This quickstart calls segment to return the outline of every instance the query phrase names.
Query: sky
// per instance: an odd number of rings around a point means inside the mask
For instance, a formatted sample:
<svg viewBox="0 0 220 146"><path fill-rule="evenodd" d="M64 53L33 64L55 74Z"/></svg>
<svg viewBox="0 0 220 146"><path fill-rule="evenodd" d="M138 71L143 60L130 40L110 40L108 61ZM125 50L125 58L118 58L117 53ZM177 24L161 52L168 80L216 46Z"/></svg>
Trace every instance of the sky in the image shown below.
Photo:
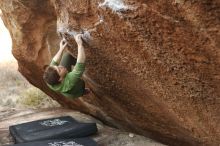
<svg viewBox="0 0 220 146"><path fill-rule="evenodd" d="M11 61L15 60L13 56L11 51L12 49L12 42L9 32L5 26L0 16L0 63L2 62Z"/></svg>

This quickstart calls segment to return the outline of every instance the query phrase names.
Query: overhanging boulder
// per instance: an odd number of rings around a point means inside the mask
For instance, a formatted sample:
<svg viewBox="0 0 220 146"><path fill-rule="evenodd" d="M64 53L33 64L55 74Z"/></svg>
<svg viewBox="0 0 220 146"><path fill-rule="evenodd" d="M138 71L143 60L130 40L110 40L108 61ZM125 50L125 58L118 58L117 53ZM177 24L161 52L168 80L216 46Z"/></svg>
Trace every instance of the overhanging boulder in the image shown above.
<svg viewBox="0 0 220 146"><path fill-rule="evenodd" d="M189 1L181 0L166 1L122 0L103 1L99 0L69 0L65 1L59 0L1 0L0 7L5 25L9 29L13 42L13 54L18 61L20 71L31 83L45 92L64 106L91 114L114 126L141 134L158 140L171 145L197 145L201 144L210 145L217 145L220 140L220 129L219 125L220 117L220 39L220 26L219 18L220 4L218 0ZM59 35L69 37L69 50L76 55L75 45L70 35L81 31L88 32L91 36L86 49L87 57L87 70L84 77L87 85L91 87L94 93L76 100L70 100L50 90L43 81L42 77L44 65L49 63L58 48Z"/></svg>

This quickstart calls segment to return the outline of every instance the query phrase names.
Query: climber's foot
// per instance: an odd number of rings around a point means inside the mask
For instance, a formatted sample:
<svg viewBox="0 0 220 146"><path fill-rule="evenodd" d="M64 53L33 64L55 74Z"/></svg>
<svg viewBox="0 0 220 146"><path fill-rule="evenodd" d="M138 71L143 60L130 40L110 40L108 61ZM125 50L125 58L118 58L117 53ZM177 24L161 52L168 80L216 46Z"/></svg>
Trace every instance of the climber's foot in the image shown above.
<svg viewBox="0 0 220 146"><path fill-rule="evenodd" d="M87 94L91 93L91 89L89 88L85 88L84 93L83 95L87 95Z"/></svg>

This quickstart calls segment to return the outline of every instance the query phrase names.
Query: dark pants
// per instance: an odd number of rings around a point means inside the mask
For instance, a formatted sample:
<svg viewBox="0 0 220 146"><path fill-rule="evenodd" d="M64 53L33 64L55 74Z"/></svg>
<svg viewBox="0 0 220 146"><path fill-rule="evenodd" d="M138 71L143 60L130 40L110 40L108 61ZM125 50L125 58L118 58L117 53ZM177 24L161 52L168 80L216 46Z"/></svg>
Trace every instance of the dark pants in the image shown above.
<svg viewBox="0 0 220 146"><path fill-rule="evenodd" d="M66 67L69 72L71 72L72 71L71 66L74 65L75 66L77 59L73 57L70 53L66 52L65 51L61 59L60 65ZM85 83L82 79L81 81L83 85L83 89L85 95ZM71 91L69 91L70 93L71 95Z"/></svg>
<svg viewBox="0 0 220 146"><path fill-rule="evenodd" d="M77 59L72 56L72 55L67 52L64 52L64 53L61 60L60 65L66 67L69 72L71 71L71 66L76 64Z"/></svg>

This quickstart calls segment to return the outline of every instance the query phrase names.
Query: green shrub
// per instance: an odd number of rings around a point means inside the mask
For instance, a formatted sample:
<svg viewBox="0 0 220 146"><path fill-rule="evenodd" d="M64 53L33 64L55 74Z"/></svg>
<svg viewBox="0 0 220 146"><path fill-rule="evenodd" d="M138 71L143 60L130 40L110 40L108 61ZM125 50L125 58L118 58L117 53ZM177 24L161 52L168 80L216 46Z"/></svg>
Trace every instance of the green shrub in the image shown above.
<svg viewBox="0 0 220 146"><path fill-rule="evenodd" d="M20 104L26 107L35 108L44 108L53 107L57 107L60 105L57 102L37 88L33 87L31 87L29 88L23 92L21 92L21 97L18 101L18 104Z"/></svg>

